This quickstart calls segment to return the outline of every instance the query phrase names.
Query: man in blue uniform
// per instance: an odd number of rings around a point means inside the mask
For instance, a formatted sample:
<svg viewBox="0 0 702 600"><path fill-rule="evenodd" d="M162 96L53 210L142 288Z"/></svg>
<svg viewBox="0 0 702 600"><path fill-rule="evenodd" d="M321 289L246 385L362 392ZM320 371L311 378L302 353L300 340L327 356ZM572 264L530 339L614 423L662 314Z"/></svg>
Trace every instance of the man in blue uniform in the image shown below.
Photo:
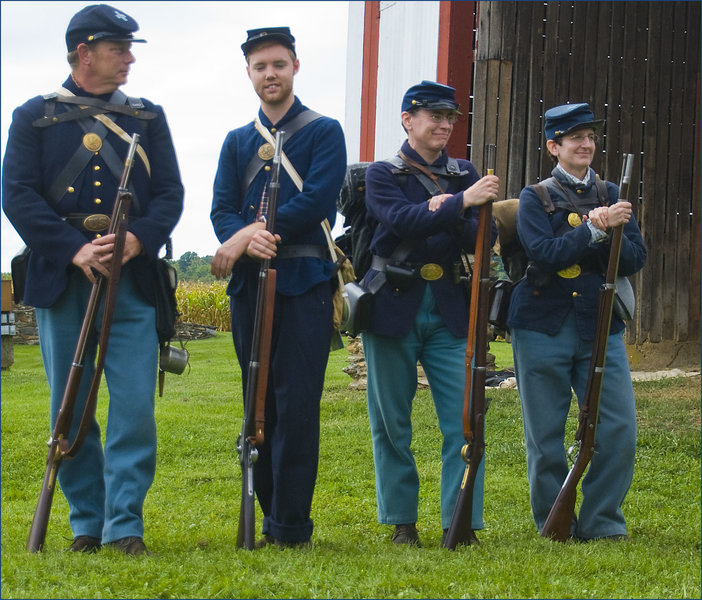
<svg viewBox="0 0 702 600"><path fill-rule="evenodd" d="M369 215L379 222L371 243L373 262L362 283L372 289L382 283L374 297L370 329L362 334L367 370L367 394L373 442L379 522L394 525L393 543L419 544L417 528L419 481L411 445L412 436L411 409L417 385L417 360L422 364L430 385L442 435L441 520L445 535L452 517L465 464L460 455L464 441L462 424L468 315L467 291L463 283L454 277L454 266L462 263L464 253L474 253L478 220L477 206L497 197L499 180L494 174L480 178L470 161L450 159L445 148L459 112L452 87L425 81L408 89L402 100L401 120L408 137L399 154L399 169L385 160L369 165L366 176L366 201ZM482 529L483 483L484 469L482 465L475 486L472 529ZM401 173L407 169L415 173L425 169L438 178L444 190L428 191L420 177ZM493 224L493 242L497 231Z"/></svg>
<svg viewBox="0 0 702 600"><path fill-rule="evenodd" d="M602 125L586 103L557 106L545 112L545 133L547 148L556 164L551 177L543 182L554 207L548 212L533 185L521 190L516 231L530 261L526 278L514 288L508 316L527 447L527 463L532 510L537 527L541 531L568 472L564 443L564 432L574 390L580 405L584 399L596 328L599 289L604 282L610 250L609 229L624 224L619 267L619 275L631 276L644 266L647 252L629 201L618 201L619 191L614 183L598 181L591 166L596 147L596 132ZM582 540L625 537L627 530L621 506L632 480L635 460L636 434L635 401L623 336L624 321L613 313L601 394L595 453L582 484L582 504L577 519L573 519L572 536Z"/></svg>
<svg viewBox="0 0 702 600"><path fill-rule="evenodd" d="M27 269L24 302L35 307L43 360L51 391L51 420L56 421L91 288L97 273L108 277L115 234L102 235L107 229L132 133L140 134L140 145L132 173L132 201L117 300L104 370L110 395L104 452L98 423L94 420L78 455L62 463L58 477L70 508L70 522L74 537L70 550L92 552L107 543L128 554L144 553L143 502L155 474L156 448L154 401L158 351L153 288L153 264L159 250L167 240L182 211L183 192L173 144L162 108L146 100L126 97L118 88L125 83L134 57L130 49L138 26L133 18L107 5L91 5L76 13L67 27L66 38L71 75L55 93L31 99L14 111L3 167L3 210L31 250ZM101 316L90 339L70 436L74 438L93 373Z"/></svg>
<svg viewBox="0 0 702 600"><path fill-rule="evenodd" d="M293 79L299 68L294 38L287 27L252 29L242 47L247 63L247 72L262 105L255 121L228 133L222 149L215 181L211 218L221 246L215 254L210 269L217 278L231 277L228 287L231 303L233 339L246 390L260 260L273 259L277 280L269 380L265 411L265 443L260 447L254 473L255 490L264 515L260 545L276 543L279 547L309 543L313 528L310 513L318 466L320 402L332 331L332 297L335 267L329 256L321 222L326 218L333 225L336 213L335 201L345 175L346 159L344 135L338 122L308 110L293 93ZM283 151L292 166L281 167L275 234L265 231L265 200L270 180L273 136L278 129L286 131Z"/></svg>

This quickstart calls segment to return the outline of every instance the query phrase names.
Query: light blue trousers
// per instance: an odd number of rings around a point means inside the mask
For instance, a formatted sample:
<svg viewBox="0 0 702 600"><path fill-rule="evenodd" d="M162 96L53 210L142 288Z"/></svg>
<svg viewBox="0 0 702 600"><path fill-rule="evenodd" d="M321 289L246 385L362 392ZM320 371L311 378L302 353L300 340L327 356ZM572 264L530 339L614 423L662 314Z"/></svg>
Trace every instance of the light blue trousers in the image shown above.
<svg viewBox="0 0 702 600"><path fill-rule="evenodd" d="M565 426L574 390L579 406L583 403L592 351L592 343L580 341L577 333L572 312L556 336L523 329L511 330L516 375L523 414L523 422L527 451L527 467L533 516L540 532L569 470L565 449ZM581 481L582 503L571 533L583 539L626 534L626 524L621 507L632 481L635 462L636 436L636 418L634 393L622 334L609 335L596 436L596 449L587 472Z"/></svg>
<svg viewBox="0 0 702 600"><path fill-rule="evenodd" d="M362 334L367 371L367 385L368 405L373 445L379 522L386 524L414 523L418 520L419 478L414 457L410 447L412 439L412 406L417 387L417 361L421 363L429 382L443 440L441 450L442 463L441 482L441 520L443 529L449 528L465 467L460 451L465 443L462 426L462 417L465 377L466 339L451 336L437 310L429 285L412 329L407 337L399 339L367 333ZM476 475L473 503L472 529L483 529L484 458Z"/></svg>
<svg viewBox="0 0 702 600"><path fill-rule="evenodd" d="M154 414L154 402L158 353L158 343L155 327L155 309L144 300L133 284L129 266L123 268L107 352L104 374L109 392L109 402L104 453L101 441L100 425L94 419L84 443L74 459L63 459L59 471L59 482L70 508L70 524L74 537L85 535L100 538L105 543L129 536L143 537L143 502L154 477L156 460L156 428ZM85 312L91 285L82 273L74 273L65 292L51 308L36 310L42 356L51 392L51 420L52 428L58 414ZM74 439L82 414L94 370L97 343L102 319L102 304L89 343L74 411L69 441Z"/></svg>

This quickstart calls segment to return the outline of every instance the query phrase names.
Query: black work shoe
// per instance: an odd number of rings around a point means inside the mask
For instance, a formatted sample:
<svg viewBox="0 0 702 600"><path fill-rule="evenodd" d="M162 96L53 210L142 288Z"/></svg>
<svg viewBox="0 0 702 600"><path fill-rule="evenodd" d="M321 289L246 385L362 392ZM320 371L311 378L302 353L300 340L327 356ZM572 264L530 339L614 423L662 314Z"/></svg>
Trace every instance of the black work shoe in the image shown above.
<svg viewBox="0 0 702 600"><path fill-rule="evenodd" d="M254 549L260 549L270 545L272 545L278 548L296 548L311 547L311 541L295 542L288 542L280 540L269 534L265 534L262 538L255 542Z"/></svg>
<svg viewBox="0 0 702 600"><path fill-rule="evenodd" d="M129 536L109 543L107 545L116 549L128 555L135 556L145 554L150 554L147 549L141 537L133 536Z"/></svg>
<svg viewBox="0 0 702 600"><path fill-rule="evenodd" d="M276 539L274 541L275 546L279 548L309 548L312 544L310 540L297 542L288 542Z"/></svg>
<svg viewBox="0 0 702 600"><path fill-rule="evenodd" d="M475 533L475 530L471 530L471 533L467 542L463 542L462 545L476 545L480 544L480 543ZM441 543L441 547L446 547L446 541L448 533L448 528L443 530L442 538Z"/></svg>
<svg viewBox="0 0 702 600"><path fill-rule="evenodd" d="M101 548L101 539L95 537L84 535L76 536L67 550L74 552L95 553Z"/></svg>
<svg viewBox="0 0 702 600"><path fill-rule="evenodd" d="M276 542L275 538L269 534L265 534L262 538L256 541L254 545L254 549L260 549L266 546L270 545L274 545Z"/></svg>
<svg viewBox="0 0 702 600"><path fill-rule="evenodd" d="M395 526L395 530L392 537L392 542L395 544L404 544L421 546L418 535L415 523L409 523L407 524L399 524Z"/></svg>

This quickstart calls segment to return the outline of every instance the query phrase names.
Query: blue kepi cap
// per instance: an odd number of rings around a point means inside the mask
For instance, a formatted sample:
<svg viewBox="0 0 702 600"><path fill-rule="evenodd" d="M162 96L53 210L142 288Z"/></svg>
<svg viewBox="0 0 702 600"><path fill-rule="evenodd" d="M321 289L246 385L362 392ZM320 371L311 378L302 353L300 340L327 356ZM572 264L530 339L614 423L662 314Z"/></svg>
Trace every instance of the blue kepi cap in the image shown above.
<svg viewBox="0 0 702 600"><path fill-rule="evenodd" d="M568 104L554 107L548 110L544 113L545 121L545 136L546 140L552 140L562 136L573 130L588 127L596 129L602 126L605 120L596 120L592 111L587 103L579 103L575 104Z"/></svg>
<svg viewBox="0 0 702 600"><path fill-rule="evenodd" d="M270 27L268 28L263 28L247 30L247 40L243 43L241 47L245 57L258 45L265 42L270 42L279 43L292 51L296 57L295 43L295 39L291 32L289 27Z"/></svg>
<svg viewBox="0 0 702 600"><path fill-rule="evenodd" d="M402 101L402 112L408 111L414 108L422 108L430 110L443 109L449 109L458 112L459 105L455 100L455 88L434 82L423 80L420 84L414 85L407 90Z"/></svg>
<svg viewBox="0 0 702 600"><path fill-rule="evenodd" d="M134 39L133 34L139 28L137 22L122 11L104 4L86 6L75 14L69 23L66 33L66 44L69 52L75 50L79 44L101 41L116 41L145 42L145 39Z"/></svg>

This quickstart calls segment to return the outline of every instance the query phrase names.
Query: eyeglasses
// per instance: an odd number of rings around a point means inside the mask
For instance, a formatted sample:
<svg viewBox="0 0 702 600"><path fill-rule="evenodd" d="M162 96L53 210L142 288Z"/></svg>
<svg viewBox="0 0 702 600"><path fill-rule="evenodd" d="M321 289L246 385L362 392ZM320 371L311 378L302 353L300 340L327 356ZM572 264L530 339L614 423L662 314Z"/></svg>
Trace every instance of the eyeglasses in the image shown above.
<svg viewBox="0 0 702 600"><path fill-rule="evenodd" d="M455 124L458 118L458 115L454 113L450 113L446 114L438 111L428 111L431 119L433 122L439 124L445 120L451 125Z"/></svg>
<svg viewBox="0 0 702 600"><path fill-rule="evenodd" d="M586 140L596 145L599 140L598 136L594 134L575 134L568 136L565 138L574 143L580 145Z"/></svg>

